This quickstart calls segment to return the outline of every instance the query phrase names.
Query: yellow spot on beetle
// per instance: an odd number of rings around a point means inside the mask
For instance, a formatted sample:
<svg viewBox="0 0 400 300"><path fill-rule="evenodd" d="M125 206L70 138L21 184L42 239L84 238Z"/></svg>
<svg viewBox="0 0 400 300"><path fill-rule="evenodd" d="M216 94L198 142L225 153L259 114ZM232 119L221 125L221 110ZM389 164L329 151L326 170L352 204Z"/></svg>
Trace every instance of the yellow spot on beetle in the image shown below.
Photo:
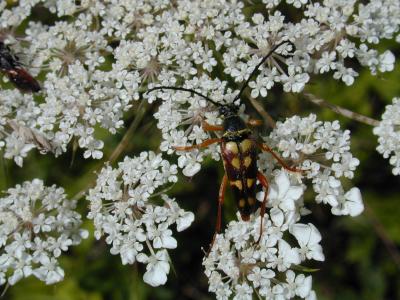
<svg viewBox="0 0 400 300"><path fill-rule="evenodd" d="M251 147L252 145L252 141L249 139L244 139L240 144L241 149L243 153L248 151Z"/></svg>
<svg viewBox="0 0 400 300"><path fill-rule="evenodd" d="M235 154L238 154L238 147L236 143L234 142L227 142L225 146L226 150Z"/></svg>
<svg viewBox="0 0 400 300"><path fill-rule="evenodd" d="M250 156L246 156L244 159L244 165L246 168L249 167L252 161L251 157Z"/></svg>
<svg viewBox="0 0 400 300"><path fill-rule="evenodd" d="M248 188L252 187L253 183L254 183L254 179L249 179L248 177L247 182L247 184Z"/></svg>
<svg viewBox="0 0 400 300"><path fill-rule="evenodd" d="M240 199L238 204L239 206L239 207L243 208L245 205L246 201L244 199Z"/></svg>
<svg viewBox="0 0 400 300"><path fill-rule="evenodd" d="M255 204L255 199L251 197L249 197L248 199L248 203L251 207L252 206Z"/></svg>
<svg viewBox="0 0 400 300"><path fill-rule="evenodd" d="M234 158L231 160L231 164L234 168L239 169L240 169L240 162L238 158Z"/></svg>
<svg viewBox="0 0 400 300"><path fill-rule="evenodd" d="M243 188L241 180L237 180L235 181L230 181L230 185L232 186L236 186L239 190L242 190Z"/></svg>

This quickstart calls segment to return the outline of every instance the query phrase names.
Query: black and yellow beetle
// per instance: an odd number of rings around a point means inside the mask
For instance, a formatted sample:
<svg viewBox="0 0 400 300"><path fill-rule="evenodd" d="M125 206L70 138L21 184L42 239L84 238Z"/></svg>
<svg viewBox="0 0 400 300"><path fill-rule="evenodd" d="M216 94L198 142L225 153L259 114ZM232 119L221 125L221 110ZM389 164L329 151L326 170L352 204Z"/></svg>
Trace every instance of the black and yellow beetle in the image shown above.
<svg viewBox="0 0 400 300"><path fill-rule="evenodd" d="M179 87L174 87L160 86L148 90L148 92L165 89L185 91L195 94L205 99L219 108L219 112L223 118L223 126L216 126L203 122L202 127L205 131L223 131L222 137L218 138L210 138L199 144L190 146L179 146L173 147L179 151L188 151L195 149L204 148L215 143L220 143L225 173L220 187L218 201L218 212L215 233L210 247L212 247L216 234L220 232L221 228L221 216L226 188L228 183L233 190L239 212L243 221L248 221L257 208L256 193L256 183L258 179L265 190L264 198L260 208L261 223L259 241L262 234L262 224L266 206L268 190L269 186L267 178L258 170L257 163L257 157L259 149L271 153L274 158L286 169L292 172L297 172L302 171L292 167L288 166L268 145L257 142L252 136L252 130L247 126L258 126L262 123L258 120L249 120L246 124L242 118L238 115L238 107L233 104L225 105L218 103L207 97L193 90ZM277 48L287 42L285 41L275 46L261 61L255 68L241 89L235 100L239 99L242 93L247 86L252 77L259 68Z"/></svg>

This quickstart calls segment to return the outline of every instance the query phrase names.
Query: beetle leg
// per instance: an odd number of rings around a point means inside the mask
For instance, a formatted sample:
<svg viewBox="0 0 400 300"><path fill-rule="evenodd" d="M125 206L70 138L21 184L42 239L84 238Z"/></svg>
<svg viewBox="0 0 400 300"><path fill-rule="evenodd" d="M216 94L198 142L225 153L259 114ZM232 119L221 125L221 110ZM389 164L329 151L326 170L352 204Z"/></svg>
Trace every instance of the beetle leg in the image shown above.
<svg viewBox="0 0 400 300"><path fill-rule="evenodd" d="M208 131L223 131L223 126L213 125L210 124L205 121L204 122L203 120L202 125L203 130Z"/></svg>
<svg viewBox="0 0 400 300"><path fill-rule="evenodd" d="M222 141L222 139L218 138L210 138L212 139L208 139L203 142L199 144L188 146L173 146L174 149L178 151L189 151L194 149L198 149L207 147L212 144L217 143Z"/></svg>
<svg viewBox="0 0 400 300"><path fill-rule="evenodd" d="M261 205L260 212L261 221L260 224L260 235L256 243L257 245L260 241L262 236L263 230L263 223L266 206L268 193L269 189L269 184L267 179L259 170L257 173L257 178L260 182L262 186L263 186L265 190L264 192L265 192L263 201Z"/></svg>
<svg viewBox="0 0 400 300"><path fill-rule="evenodd" d="M212 248L215 241L216 235L220 232L221 228L222 210L222 206L224 202L224 198L228 180L226 173L225 173L221 183L219 192L218 201L218 208L216 224L215 230L210 246L207 256L210 252Z"/></svg>
<svg viewBox="0 0 400 300"><path fill-rule="evenodd" d="M271 154L278 162L283 168L291 172L298 172L302 173L304 171L295 167L291 167L287 165L283 159L277 154L266 144L261 144L261 143L257 145L264 151L271 153Z"/></svg>
<svg viewBox="0 0 400 300"><path fill-rule="evenodd" d="M256 119L249 119L247 122L248 125L253 127L257 127L262 125L263 124L262 120Z"/></svg>

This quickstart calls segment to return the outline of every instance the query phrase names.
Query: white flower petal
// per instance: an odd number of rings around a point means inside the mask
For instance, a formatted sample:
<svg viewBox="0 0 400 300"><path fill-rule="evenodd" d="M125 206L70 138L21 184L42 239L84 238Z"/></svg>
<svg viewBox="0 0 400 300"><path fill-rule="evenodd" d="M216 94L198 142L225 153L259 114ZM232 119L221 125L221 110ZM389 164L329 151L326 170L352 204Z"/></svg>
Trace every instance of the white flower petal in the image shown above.
<svg viewBox="0 0 400 300"><path fill-rule="evenodd" d="M310 294L312 286L312 276L308 276L301 282L297 285L296 294L301 297L304 298L308 296Z"/></svg>
<svg viewBox="0 0 400 300"><path fill-rule="evenodd" d="M162 239L162 246L165 248L169 249L173 249L177 247L177 243L176 239L171 236L164 236L160 239Z"/></svg>
<svg viewBox="0 0 400 300"><path fill-rule="evenodd" d="M283 198L286 194L290 186L290 181L286 172L282 171L276 176L275 180L278 187L278 193L280 198Z"/></svg>
<svg viewBox="0 0 400 300"><path fill-rule="evenodd" d="M364 206L360 190L358 188L354 187L345 194L346 202L346 206L351 217L352 216L356 216L360 215L363 211L364 210Z"/></svg>
<svg viewBox="0 0 400 300"><path fill-rule="evenodd" d="M167 274L162 270L158 268L154 267L147 271L145 273L143 277L144 282L154 287L156 287L165 284L167 280Z"/></svg>
<svg viewBox="0 0 400 300"><path fill-rule="evenodd" d="M194 214L191 212L186 212L176 221L177 225L177 231L180 232L188 228L194 220Z"/></svg>
<svg viewBox="0 0 400 300"><path fill-rule="evenodd" d="M321 240L321 236L318 230L314 225L310 223L306 224L302 224L298 223L291 226L290 229L291 234L293 234L299 242L300 246L309 245L313 245L318 244Z"/></svg>
<svg viewBox="0 0 400 300"><path fill-rule="evenodd" d="M274 224L274 225L279 227L282 226L282 225L284 221L284 215L282 211L280 209L276 208L272 208L270 212L270 216L272 221Z"/></svg>

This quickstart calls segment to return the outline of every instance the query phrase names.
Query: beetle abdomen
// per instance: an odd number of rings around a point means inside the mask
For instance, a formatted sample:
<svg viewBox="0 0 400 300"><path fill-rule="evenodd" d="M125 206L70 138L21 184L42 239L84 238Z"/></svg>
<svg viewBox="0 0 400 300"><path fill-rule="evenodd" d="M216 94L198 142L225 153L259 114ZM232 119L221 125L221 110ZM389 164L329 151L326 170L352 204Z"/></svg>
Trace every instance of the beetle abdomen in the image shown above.
<svg viewBox="0 0 400 300"><path fill-rule="evenodd" d="M249 220L251 214L255 211L257 202L255 196L256 192L257 158L257 152L255 143L251 138L246 138L240 141L223 141L221 150L224 162L224 166L226 171L230 186L232 187L239 211L243 220L245 221Z"/></svg>

